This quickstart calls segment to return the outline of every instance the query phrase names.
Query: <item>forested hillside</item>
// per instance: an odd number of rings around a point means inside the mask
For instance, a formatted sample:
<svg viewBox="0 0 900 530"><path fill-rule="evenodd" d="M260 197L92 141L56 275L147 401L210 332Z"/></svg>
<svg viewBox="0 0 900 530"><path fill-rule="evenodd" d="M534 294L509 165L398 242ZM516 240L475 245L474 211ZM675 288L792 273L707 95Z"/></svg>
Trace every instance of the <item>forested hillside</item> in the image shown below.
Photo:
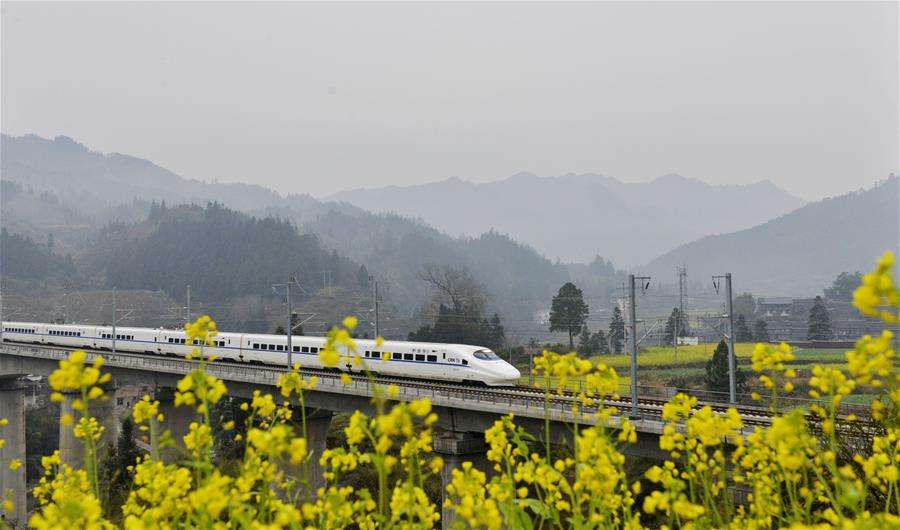
<svg viewBox="0 0 900 530"><path fill-rule="evenodd" d="M426 225L392 214L358 213L354 215L331 211L304 225L304 229L320 236L325 243L355 260L365 264L371 272L376 273L389 299L404 306L398 311L411 313L430 297L430 287L420 278L427 265L441 265L466 269L487 290L489 310L500 312L511 331L525 333L524 327L533 332L534 313L546 307L554 291L569 278L564 266L552 263L530 247L519 243L507 236L492 231L475 238L452 238Z"/></svg>
<svg viewBox="0 0 900 530"><path fill-rule="evenodd" d="M360 266L325 248L314 235L298 233L289 222L272 218L254 218L213 203L204 208L197 206L158 210L145 222L139 225L110 224L101 230L99 240L105 242L100 261L105 264L108 284L125 288L162 289L177 299L181 299L186 285L191 285L193 292L204 300L221 301L241 296L271 293L272 284L285 282L293 274L301 284L310 288L321 284L324 271L335 286L355 285L355 274Z"/></svg>
<svg viewBox="0 0 900 530"><path fill-rule="evenodd" d="M705 277L730 271L734 274L735 289L752 291L759 294L782 294L803 296L822 291L840 272L862 270L885 250L896 250L900 236L900 189L897 177L892 177L872 188L820 201L750 229L727 234L709 236L680 247L650 262L644 269L652 275L670 276L675 265L687 265L693 277Z"/></svg>
<svg viewBox="0 0 900 530"><path fill-rule="evenodd" d="M3 272L4 279L33 280L60 280L73 277L76 272L74 264L70 256L61 256L52 252L53 240L49 239L46 244L37 243L30 238L12 234L5 227L0 230L0 268Z"/></svg>

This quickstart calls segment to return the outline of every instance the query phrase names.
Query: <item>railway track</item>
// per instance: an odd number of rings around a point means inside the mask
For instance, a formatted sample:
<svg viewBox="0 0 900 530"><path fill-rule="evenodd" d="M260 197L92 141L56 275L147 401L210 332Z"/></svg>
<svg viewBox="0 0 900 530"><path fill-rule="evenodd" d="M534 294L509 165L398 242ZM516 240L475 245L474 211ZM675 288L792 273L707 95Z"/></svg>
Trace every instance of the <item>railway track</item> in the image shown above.
<svg viewBox="0 0 900 530"><path fill-rule="evenodd" d="M577 399L579 393L567 389L559 393L553 392L547 397L544 389L522 385L510 387L493 387L443 381L430 381L412 378L376 374L371 376L361 372L351 372L351 381L371 383L385 386L393 384L399 387L416 388L437 395L442 392L452 393L457 396L468 396L474 401L485 401L500 402L517 400L538 408L548 404L557 409L571 406ZM773 416L769 409L750 405L735 405L745 426L765 426L770 424ZM661 419L662 409L668 400L657 397L638 397L637 407L641 417L649 419ZM285 366L244 364L225 359L213 361L215 365L240 366L250 370L262 370L278 375L289 372ZM342 373L337 370L301 368L300 373L306 377L329 378L336 381ZM622 411L630 410L632 403L628 397L609 397L604 400L604 406L612 406ZM69 348L53 345L4 340L5 343L56 351ZM179 357L116 351L116 355L138 358L169 358L192 362ZM700 400L697 407L709 406L716 412L725 413L732 405ZM112 353L108 350L86 348L87 352L100 355ZM596 411L596 407L582 407L582 412L587 415ZM808 419L814 427L818 420L808 414ZM857 422L844 421L849 424Z"/></svg>
<svg viewBox="0 0 900 530"><path fill-rule="evenodd" d="M539 408L547 402L555 408L570 406L577 400L578 393L567 389L561 393L552 392L549 397L545 395L545 390L523 385L511 387L492 387L442 381L428 381L405 377L378 375L369 375L359 372L353 372L348 374L353 381L368 382L386 386L392 384L402 387L423 389L434 394L444 392L471 397L473 401L501 401L514 398L521 401L528 401L530 405ZM770 411L759 407L737 406L738 410L747 425L766 425L770 423L772 415ZM653 397L639 397L638 402L638 411L645 418L661 419L662 409L667 400ZM257 369L277 373L287 373L287 367L268 365L244 365L228 360L215 360L212 364L235 366L242 366L249 370ZM299 373L305 377L313 377L339 379L341 372L335 370L304 368L300 367ZM630 409L631 399L620 397L604 399L604 406L613 406L623 411ZM48 350L58 350L67 348L52 345L4 340L5 343L14 344ZM157 358L161 357L148 354L116 351L116 355L138 358ZM709 405L718 412L725 412L730 406L723 404L700 402L698 406ZM108 350L84 348L86 352L99 355L112 353ZM596 407L582 407L583 413L590 414L596 411ZM178 356L173 358L184 360Z"/></svg>

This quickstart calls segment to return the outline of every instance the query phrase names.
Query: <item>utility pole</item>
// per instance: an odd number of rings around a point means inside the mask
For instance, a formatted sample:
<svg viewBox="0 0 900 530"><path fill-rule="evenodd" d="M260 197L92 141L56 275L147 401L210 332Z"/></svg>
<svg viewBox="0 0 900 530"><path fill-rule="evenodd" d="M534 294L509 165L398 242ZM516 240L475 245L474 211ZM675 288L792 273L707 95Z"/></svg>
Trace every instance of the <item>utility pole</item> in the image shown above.
<svg viewBox="0 0 900 530"><path fill-rule="evenodd" d="M291 285L294 284L303 290L299 283L294 276L291 276L288 282L280 284L276 284L272 286L273 291L277 293L277 287L284 287L286 292L285 300L287 307L287 324L285 328L286 338L287 361L287 365L290 369L293 365L292 360L292 354L293 350L292 345L292 337L294 324L293 317L293 313L291 293Z"/></svg>
<svg viewBox="0 0 900 530"><path fill-rule="evenodd" d="M716 292L718 293L718 285L717 280L724 278L726 291L726 312L728 328L727 336L728 340L729 399L729 403L736 404L736 374L735 355L734 340L733 317L732 279L730 271L723 276L713 276L713 281Z"/></svg>
<svg viewBox="0 0 900 530"><path fill-rule="evenodd" d="M191 318L191 289L190 285L187 285L186 300L186 324L190 325L192 321Z"/></svg>
<svg viewBox="0 0 900 530"><path fill-rule="evenodd" d="M676 266L676 270L678 285L678 290L679 312L675 320L673 336L674 350L674 360L677 364L678 354L678 338L680 335L683 324L682 321L684 317L684 286L686 275L686 267L682 266Z"/></svg>
<svg viewBox="0 0 900 530"><path fill-rule="evenodd" d="M650 277L646 276L637 277L633 274L629 274L629 311L631 347L630 370L631 368L631 410L630 419L640 419L637 404L638 399L637 382L637 352L638 344L636 330L636 293L635 282L639 279L642 283L642 290L646 289L649 284Z"/></svg>
<svg viewBox="0 0 900 530"><path fill-rule="evenodd" d="M117 292L116 287L113 287L112 294L113 299L112 304L112 352L116 354L116 344L117 306Z"/></svg>
<svg viewBox="0 0 900 530"><path fill-rule="evenodd" d="M374 315L375 339L380 335L379 324L379 303L378 288L378 284L377 280L375 280L373 275L370 275L369 279L373 286L373 295Z"/></svg>

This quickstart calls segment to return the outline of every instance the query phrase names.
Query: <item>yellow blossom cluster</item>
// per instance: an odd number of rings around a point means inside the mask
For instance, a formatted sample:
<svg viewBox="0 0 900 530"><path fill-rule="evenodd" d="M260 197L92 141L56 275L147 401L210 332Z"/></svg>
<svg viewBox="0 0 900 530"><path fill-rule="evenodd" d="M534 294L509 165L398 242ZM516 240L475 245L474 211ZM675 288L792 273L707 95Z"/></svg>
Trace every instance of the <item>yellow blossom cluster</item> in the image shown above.
<svg viewBox="0 0 900 530"><path fill-rule="evenodd" d="M684 529L900 529L900 406L892 336L888 331L876 338L863 337L848 354L845 368L815 367L808 382L814 405L783 412L774 404L778 392L792 392L795 375L789 367L794 355L789 346L757 345L751 360L762 384L772 391L771 422L748 429L735 409L716 409L680 393L662 407L659 444L669 459L645 471L643 482L628 472L622 446L637 441L637 428L602 399L617 392L618 379L613 369L574 356L546 352L535 361L546 399L574 402L570 436L553 436L548 406L543 432L527 430L533 424L505 414L484 432L489 470L479 469L469 461L450 471L431 451L437 417L428 399L401 403L398 388L374 386L373 413L352 412L344 429L347 443L315 455L306 438L305 392L315 387L315 377L304 378L297 365L279 379L280 398L258 391L240 407L248 412L243 434L231 433L233 422L222 426L245 449L240 460L227 472L214 466L215 425L209 409L226 397L225 384L205 372L205 361L178 383L177 404L194 407L199 414L182 441L187 451L182 461L163 463L155 449L161 437L151 436L152 453L133 464L133 486L122 509L122 526L128 530L179 528L230 529L429 529L438 527L441 508L455 515L451 528L510 528L634 530L649 528ZM86 364L85 352L74 352L51 379L54 391L78 394L78 422L69 421L86 447L84 470L60 465L59 453L44 459L45 475L33 491L39 505L29 523L34 528L113 528L96 486L96 452L91 450L103 430L90 415L89 401L103 398L102 359ZM855 299L890 323L900 303L890 282L893 261L885 257ZM351 334L356 320L349 318L331 332L320 356L328 366L359 362ZM862 387L876 394L871 415L862 421L843 412L846 400ZM158 403L146 397L134 406L134 420L153 434L163 420ZM216 332L215 323L206 316L187 328L204 345ZM426 485L438 475L448 475L444 504L440 508ZM363 468L373 470L377 483L355 489L344 480ZM313 457L323 469L321 478L310 476ZM577 408L596 406L595 415L579 416ZM299 404L300 428L291 412Z"/></svg>
<svg viewBox="0 0 900 530"><path fill-rule="evenodd" d="M893 271L894 259L894 252L886 251L879 260L875 270L863 276L861 286L854 291L853 298L853 305L865 316L877 317L890 324L900 323L900 292L895 284Z"/></svg>

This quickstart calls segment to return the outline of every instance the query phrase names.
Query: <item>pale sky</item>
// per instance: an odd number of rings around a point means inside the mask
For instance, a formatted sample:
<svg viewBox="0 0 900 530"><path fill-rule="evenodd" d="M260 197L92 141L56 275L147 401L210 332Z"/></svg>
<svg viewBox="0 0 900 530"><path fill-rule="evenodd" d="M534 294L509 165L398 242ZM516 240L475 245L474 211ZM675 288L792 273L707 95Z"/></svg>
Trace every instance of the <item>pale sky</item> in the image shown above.
<svg viewBox="0 0 900 530"><path fill-rule="evenodd" d="M539 3L517 4L369 3L25 4L2 2L2 131L8 134L67 135L99 151L125 153L149 159L186 177L258 183L286 192L307 192L320 196L351 188L422 183L454 176L476 181L496 180L524 170L543 175L596 172L635 182L672 172L721 184L750 182L767 178L805 200L865 187L899 169L898 3Z"/></svg>

